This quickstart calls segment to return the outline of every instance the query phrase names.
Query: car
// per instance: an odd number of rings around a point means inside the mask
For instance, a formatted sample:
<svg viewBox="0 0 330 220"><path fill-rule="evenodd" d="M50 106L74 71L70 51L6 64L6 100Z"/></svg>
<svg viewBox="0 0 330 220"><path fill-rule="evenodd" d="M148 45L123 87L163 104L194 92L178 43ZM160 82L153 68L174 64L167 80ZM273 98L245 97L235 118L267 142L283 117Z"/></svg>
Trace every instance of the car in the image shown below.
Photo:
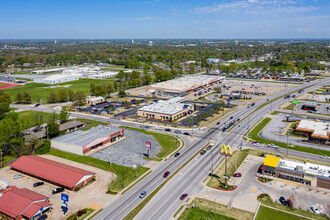
<svg viewBox="0 0 330 220"><path fill-rule="evenodd" d="M279 200L280 201L282 205L287 205L287 201L286 200L282 195Z"/></svg>
<svg viewBox="0 0 330 220"><path fill-rule="evenodd" d="M167 178L170 173L169 171L166 171L163 176L165 178Z"/></svg>
<svg viewBox="0 0 330 220"><path fill-rule="evenodd" d="M14 176L13 179L18 179L24 177L22 175L18 174Z"/></svg>
<svg viewBox="0 0 330 220"><path fill-rule="evenodd" d="M293 207L293 204L291 200L289 199L287 200L287 204L289 207Z"/></svg>
<svg viewBox="0 0 330 220"><path fill-rule="evenodd" d="M233 115L232 117L231 115L230 120L233 119Z"/></svg>
<svg viewBox="0 0 330 220"><path fill-rule="evenodd" d="M225 132L227 129L224 127L222 130L222 132Z"/></svg>
<svg viewBox="0 0 330 220"><path fill-rule="evenodd" d="M277 149L280 147L274 144L268 144L268 148L269 147Z"/></svg>
<svg viewBox="0 0 330 220"><path fill-rule="evenodd" d="M261 145L261 144L257 142L258 143L252 143L253 146L260 147Z"/></svg>
<svg viewBox="0 0 330 220"><path fill-rule="evenodd" d="M253 144L260 143L258 141L254 141L252 142Z"/></svg>
<svg viewBox="0 0 330 220"><path fill-rule="evenodd" d="M155 127L156 130L162 130L164 128L160 127Z"/></svg>
<svg viewBox="0 0 330 220"><path fill-rule="evenodd" d="M180 156L180 152L178 152L173 156L176 157Z"/></svg>
<svg viewBox="0 0 330 220"><path fill-rule="evenodd" d="M141 192L141 193L139 197L142 198L148 193L145 191Z"/></svg>
<svg viewBox="0 0 330 220"><path fill-rule="evenodd" d="M171 132L171 129L167 128L166 127L165 131L170 132Z"/></svg>
<svg viewBox="0 0 330 220"><path fill-rule="evenodd" d="M185 193L180 196L180 200L184 200L188 195L189 194Z"/></svg>
<svg viewBox="0 0 330 220"><path fill-rule="evenodd" d="M238 118L237 121L240 121L240 118Z"/></svg>
<svg viewBox="0 0 330 220"><path fill-rule="evenodd" d="M202 150L200 153L200 155L204 155L206 152L206 150Z"/></svg>
<svg viewBox="0 0 330 220"><path fill-rule="evenodd" d="M145 126L145 129L150 129L152 127L149 126Z"/></svg>
<svg viewBox="0 0 330 220"><path fill-rule="evenodd" d="M320 213L317 207L313 205L310 207L315 214L320 214Z"/></svg>
<svg viewBox="0 0 330 220"><path fill-rule="evenodd" d="M44 185L44 182L37 182L33 184L33 187L35 187L39 186Z"/></svg>
<svg viewBox="0 0 330 220"><path fill-rule="evenodd" d="M95 105L93 104L91 104L90 107L95 107Z"/></svg>
<svg viewBox="0 0 330 220"><path fill-rule="evenodd" d="M182 134L187 135L192 135L188 132L185 132Z"/></svg>
<svg viewBox="0 0 330 220"><path fill-rule="evenodd" d="M37 220L44 220L48 218L48 215L46 214L41 215L38 219L37 217Z"/></svg>
<svg viewBox="0 0 330 220"><path fill-rule="evenodd" d="M33 106L36 107L40 106L40 103L37 103Z"/></svg>
<svg viewBox="0 0 330 220"><path fill-rule="evenodd" d="M319 156L324 159L329 159L330 157L326 155L322 156Z"/></svg>
<svg viewBox="0 0 330 220"><path fill-rule="evenodd" d="M64 188L57 188L52 190L52 194L56 194L64 191Z"/></svg>
<svg viewBox="0 0 330 220"><path fill-rule="evenodd" d="M208 145L206 149L209 150L214 146L212 145Z"/></svg>
<svg viewBox="0 0 330 220"><path fill-rule="evenodd" d="M216 125L220 125L221 123L222 122L217 122Z"/></svg>
<svg viewBox="0 0 330 220"><path fill-rule="evenodd" d="M242 177L242 174L240 173L235 173L234 172L233 177Z"/></svg>
<svg viewBox="0 0 330 220"><path fill-rule="evenodd" d="M141 127L141 125L140 124L136 124L136 127Z"/></svg>
<svg viewBox="0 0 330 220"><path fill-rule="evenodd" d="M174 133L181 134L182 134L182 131L179 130L175 130Z"/></svg>
<svg viewBox="0 0 330 220"><path fill-rule="evenodd" d="M250 105L248 105L247 108L250 108Z"/></svg>

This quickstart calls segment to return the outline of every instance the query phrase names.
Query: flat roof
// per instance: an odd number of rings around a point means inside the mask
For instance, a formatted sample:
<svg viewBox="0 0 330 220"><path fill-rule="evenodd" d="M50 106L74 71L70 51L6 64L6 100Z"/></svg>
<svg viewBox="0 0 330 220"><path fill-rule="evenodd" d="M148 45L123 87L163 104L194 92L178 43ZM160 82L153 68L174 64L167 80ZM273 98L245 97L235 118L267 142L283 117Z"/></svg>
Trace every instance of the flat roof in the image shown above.
<svg viewBox="0 0 330 220"><path fill-rule="evenodd" d="M185 99L184 97L177 97L172 99L166 100L160 100L157 102L152 103L142 107L138 109L141 111L151 112L169 115L172 115L180 112L189 106L193 106L191 104L179 103L179 101L181 101Z"/></svg>
<svg viewBox="0 0 330 220"><path fill-rule="evenodd" d="M79 168L78 168L61 163L51 160L38 156L21 156L20 158L10 165L11 168L33 175L58 184L66 187L73 188L83 177L88 176L92 176L96 174Z"/></svg>
<svg viewBox="0 0 330 220"><path fill-rule="evenodd" d="M296 129L300 129L313 130L313 135L319 135L324 136L329 138L330 134L330 122L324 122L312 120L301 119Z"/></svg>
<svg viewBox="0 0 330 220"><path fill-rule="evenodd" d="M276 168L278 163L280 159L280 157L270 156L272 155L267 155L263 162L264 165L267 166Z"/></svg>
<svg viewBox="0 0 330 220"><path fill-rule="evenodd" d="M102 125L98 125L100 126L94 127L86 131L78 130L53 139L51 140L54 141L61 142L70 144L74 144L82 147L97 139L98 138L108 136L124 129L119 128L116 128L108 126Z"/></svg>
<svg viewBox="0 0 330 220"><path fill-rule="evenodd" d="M88 97L87 100L89 100L93 102L95 102L100 101L105 99L101 96L97 97Z"/></svg>
<svg viewBox="0 0 330 220"><path fill-rule="evenodd" d="M318 104L318 102L314 101L306 101L305 100L304 105L311 106L317 106Z"/></svg>
<svg viewBox="0 0 330 220"><path fill-rule="evenodd" d="M304 173L305 174L322 177L325 178L329 178L330 180L330 167L328 166L321 165L308 162L304 163L304 162L293 161L285 159L280 159L278 163L277 167L282 168L289 170L300 171Z"/></svg>

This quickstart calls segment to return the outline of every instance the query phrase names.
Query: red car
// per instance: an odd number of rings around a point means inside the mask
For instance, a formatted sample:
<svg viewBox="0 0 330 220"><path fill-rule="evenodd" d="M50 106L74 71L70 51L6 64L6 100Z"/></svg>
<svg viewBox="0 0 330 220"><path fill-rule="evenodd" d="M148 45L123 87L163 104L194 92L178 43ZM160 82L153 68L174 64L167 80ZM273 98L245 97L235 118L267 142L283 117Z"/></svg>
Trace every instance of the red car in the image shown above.
<svg viewBox="0 0 330 220"><path fill-rule="evenodd" d="M253 144L260 143L258 141L254 141L252 142Z"/></svg>
<svg viewBox="0 0 330 220"><path fill-rule="evenodd" d="M287 200L287 204L289 207L293 207L293 204L291 200L289 199Z"/></svg>
<svg viewBox="0 0 330 220"><path fill-rule="evenodd" d="M234 172L233 177L241 177L243 175L240 173L235 173Z"/></svg>
<svg viewBox="0 0 330 220"><path fill-rule="evenodd" d="M163 176L165 178L167 178L170 173L169 171L166 171Z"/></svg>
<svg viewBox="0 0 330 220"><path fill-rule="evenodd" d="M180 200L183 200L189 195L185 193L186 194L182 194L180 198Z"/></svg>

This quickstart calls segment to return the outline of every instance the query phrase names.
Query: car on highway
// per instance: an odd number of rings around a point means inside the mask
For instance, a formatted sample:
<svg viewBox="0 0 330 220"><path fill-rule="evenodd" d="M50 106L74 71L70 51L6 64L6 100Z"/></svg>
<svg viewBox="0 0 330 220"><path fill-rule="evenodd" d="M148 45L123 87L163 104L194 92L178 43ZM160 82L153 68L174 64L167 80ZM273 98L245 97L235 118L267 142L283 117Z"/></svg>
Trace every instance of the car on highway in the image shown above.
<svg viewBox="0 0 330 220"><path fill-rule="evenodd" d="M163 176L165 178L167 178L170 173L169 171L166 171Z"/></svg>
<svg viewBox="0 0 330 220"><path fill-rule="evenodd" d="M257 142L258 143L252 143L253 146L260 147L261 145L261 144Z"/></svg>
<svg viewBox="0 0 330 220"><path fill-rule="evenodd" d="M149 126L145 126L145 129L150 129L152 127Z"/></svg>
<svg viewBox="0 0 330 220"><path fill-rule="evenodd" d="M171 129L167 128L166 127L165 131L170 132L171 132Z"/></svg>
<svg viewBox="0 0 330 220"><path fill-rule="evenodd" d="M225 132L227 129L225 126L222 130L222 132Z"/></svg>
<svg viewBox="0 0 330 220"><path fill-rule="evenodd" d="M233 115L232 117L231 115L230 120L233 119Z"/></svg>
<svg viewBox="0 0 330 220"><path fill-rule="evenodd" d="M33 187L35 187L39 186L44 185L44 182L37 182L33 184Z"/></svg>
<svg viewBox="0 0 330 220"><path fill-rule="evenodd" d="M173 156L176 157L180 156L180 152L178 152Z"/></svg>
<svg viewBox="0 0 330 220"><path fill-rule="evenodd" d="M258 141L253 141L252 144L260 143Z"/></svg>
<svg viewBox="0 0 330 220"><path fill-rule="evenodd" d="M206 152L206 150L202 150L200 153L200 155L204 155Z"/></svg>
<svg viewBox="0 0 330 220"><path fill-rule="evenodd" d="M277 149L280 147L274 144L268 144L268 148L269 147Z"/></svg>
<svg viewBox="0 0 330 220"><path fill-rule="evenodd" d="M293 207L293 204L291 200L289 199L287 200L287 204L289 207Z"/></svg>
<svg viewBox="0 0 330 220"><path fill-rule="evenodd" d="M242 177L242 174L240 173L235 173L234 172L233 177Z"/></svg>
<svg viewBox="0 0 330 220"><path fill-rule="evenodd" d="M182 131L179 130L175 130L174 133L181 134L182 134Z"/></svg>
<svg viewBox="0 0 330 220"><path fill-rule="evenodd" d="M287 205L287 201L282 195L279 200L280 201L282 205Z"/></svg>
<svg viewBox="0 0 330 220"><path fill-rule="evenodd" d="M163 128L161 127L155 127L156 130L163 130Z"/></svg>
<svg viewBox="0 0 330 220"><path fill-rule="evenodd" d="M40 106L40 103L37 103L33 106L36 107Z"/></svg>
<svg viewBox="0 0 330 220"><path fill-rule="evenodd" d="M190 136L191 134L189 132L185 132L182 134Z"/></svg>
<svg viewBox="0 0 330 220"><path fill-rule="evenodd" d="M188 195L189 194L185 193L180 196L180 200L184 200Z"/></svg>
<svg viewBox="0 0 330 220"><path fill-rule="evenodd" d="M316 214L320 214L320 213L317 207L313 205L310 207L312 211Z"/></svg>
<svg viewBox="0 0 330 220"><path fill-rule="evenodd" d="M64 191L64 188L57 188L52 190L52 194L56 194Z"/></svg>
<svg viewBox="0 0 330 220"><path fill-rule="evenodd" d="M218 125L219 125L222 123L220 122L215 123Z"/></svg>
<svg viewBox="0 0 330 220"><path fill-rule="evenodd" d="M329 159L330 157L329 157L326 155L322 156L319 156L324 159Z"/></svg>
<svg viewBox="0 0 330 220"><path fill-rule="evenodd" d="M142 191L140 195L139 198L143 198L147 193L144 189L143 193Z"/></svg>
<svg viewBox="0 0 330 220"><path fill-rule="evenodd" d="M210 145L212 144L208 145L206 149L209 150L215 145Z"/></svg>
<svg viewBox="0 0 330 220"><path fill-rule="evenodd" d="M240 117L239 119L238 117L237 122L240 121Z"/></svg>

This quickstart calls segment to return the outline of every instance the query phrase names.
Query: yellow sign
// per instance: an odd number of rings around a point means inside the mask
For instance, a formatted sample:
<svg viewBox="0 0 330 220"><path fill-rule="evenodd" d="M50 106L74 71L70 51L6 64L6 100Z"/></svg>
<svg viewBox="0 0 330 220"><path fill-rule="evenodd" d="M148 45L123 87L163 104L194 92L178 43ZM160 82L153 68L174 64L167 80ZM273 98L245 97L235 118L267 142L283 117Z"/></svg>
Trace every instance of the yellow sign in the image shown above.
<svg viewBox="0 0 330 220"><path fill-rule="evenodd" d="M231 149L229 145L228 146L224 145L222 145L220 152L221 155L232 156L232 154Z"/></svg>

